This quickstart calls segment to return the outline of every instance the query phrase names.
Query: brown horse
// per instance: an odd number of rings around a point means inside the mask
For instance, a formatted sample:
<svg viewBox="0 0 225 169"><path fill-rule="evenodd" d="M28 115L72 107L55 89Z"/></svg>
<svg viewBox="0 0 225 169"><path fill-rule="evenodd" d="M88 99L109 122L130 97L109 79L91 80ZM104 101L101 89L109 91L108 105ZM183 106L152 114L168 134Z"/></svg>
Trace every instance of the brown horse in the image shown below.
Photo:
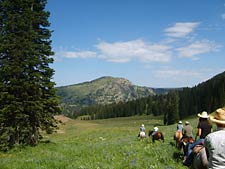
<svg viewBox="0 0 225 169"><path fill-rule="evenodd" d="M149 134L148 135L152 137L152 141L154 144L155 140L162 140L164 143L164 137L162 133L163 132L158 131L153 135L151 134L155 131L149 131Z"/></svg>
<svg viewBox="0 0 225 169"><path fill-rule="evenodd" d="M182 131L179 131L179 130L175 132L174 137L175 143L177 148L179 148L179 144L183 136Z"/></svg>
<svg viewBox="0 0 225 169"><path fill-rule="evenodd" d="M195 140L191 137L185 137L184 139L183 137L179 144L178 148L181 149L182 147L184 155L185 157L187 153L187 147L186 147L188 143L193 143L194 141Z"/></svg>
<svg viewBox="0 0 225 169"><path fill-rule="evenodd" d="M208 163L208 157L207 152L205 147L201 145L198 145L194 147L193 151L194 155L194 157L191 167L190 165L190 169L207 169Z"/></svg>

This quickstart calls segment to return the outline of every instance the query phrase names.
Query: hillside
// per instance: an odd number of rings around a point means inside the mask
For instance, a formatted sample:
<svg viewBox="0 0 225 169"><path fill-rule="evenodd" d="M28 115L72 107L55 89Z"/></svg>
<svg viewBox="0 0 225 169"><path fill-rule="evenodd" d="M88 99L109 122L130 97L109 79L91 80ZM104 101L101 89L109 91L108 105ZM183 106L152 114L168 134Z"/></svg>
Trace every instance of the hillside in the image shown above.
<svg viewBox="0 0 225 169"><path fill-rule="evenodd" d="M148 87L142 87L135 85L133 85L129 80L122 78L106 77L102 77L100 78L92 81L68 86L58 87L57 89L57 93L60 97L61 102L68 105L79 106L84 106L88 105L101 104L101 105L122 102L132 100L133 100L151 95L155 95L155 93L153 89Z"/></svg>
<svg viewBox="0 0 225 169"><path fill-rule="evenodd" d="M124 103L120 104L107 105L103 106L93 106L89 108L83 109L78 112L70 113L71 117L75 118L81 115L90 115L92 119L98 119L131 116L145 114L152 114L156 116L163 115L165 124L172 124L178 121L177 120L185 118L191 115L195 115L203 111L211 112L220 107L225 106L225 71L219 74L206 81L201 83L194 87L190 88L187 87L183 88L178 88L170 89L163 91L165 89L159 89L158 91L157 95L147 97ZM158 94L158 93L168 93L166 94Z"/></svg>
<svg viewBox="0 0 225 169"><path fill-rule="evenodd" d="M179 92L179 97L180 101L179 106L179 111L182 112L181 117L187 117L187 116L195 114L204 110L204 111L211 112L217 109L217 108L225 106L225 71L201 83L194 87L190 88L183 88L183 90Z"/></svg>

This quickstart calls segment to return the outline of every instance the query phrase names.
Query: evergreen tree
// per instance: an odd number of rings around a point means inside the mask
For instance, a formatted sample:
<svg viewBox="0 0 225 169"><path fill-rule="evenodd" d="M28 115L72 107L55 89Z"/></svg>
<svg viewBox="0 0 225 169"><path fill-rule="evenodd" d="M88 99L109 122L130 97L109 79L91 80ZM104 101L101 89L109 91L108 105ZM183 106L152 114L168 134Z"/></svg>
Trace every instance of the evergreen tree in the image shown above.
<svg viewBox="0 0 225 169"><path fill-rule="evenodd" d="M167 122L168 125L173 124L179 120L179 109L178 111L179 100L178 93L176 91L172 91L167 94L167 106L164 107L166 107L167 115L165 115L164 116L164 125ZM165 119L166 116L167 116L167 119Z"/></svg>
<svg viewBox="0 0 225 169"><path fill-rule="evenodd" d="M40 129L48 131L55 125L53 115L58 114L60 110L58 104L58 100L55 93L54 84L52 81L54 70L49 67L49 64L53 63L53 59L49 56L53 55L51 48L51 31L46 28L51 24L48 22L49 12L45 11L46 0L0 0L0 149L6 149L16 144L27 144L34 145L38 143L40 132L39 134Z"/></svg>

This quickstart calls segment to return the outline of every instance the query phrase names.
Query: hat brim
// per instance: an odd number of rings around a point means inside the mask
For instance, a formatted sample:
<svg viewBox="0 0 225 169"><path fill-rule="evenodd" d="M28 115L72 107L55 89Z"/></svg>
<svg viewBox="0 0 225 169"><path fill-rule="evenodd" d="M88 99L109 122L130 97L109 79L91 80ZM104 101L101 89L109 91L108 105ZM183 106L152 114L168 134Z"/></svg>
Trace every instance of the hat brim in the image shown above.
<svg viewBox="0 0 225 169"><path fill-rule="evenodd" d="M221 124L225 124L225 121L222 121L217 119L216 120L214 116L209 116L210 121L214 122L215 123Z"/></svg>
<svg viewBox="0 0 225 169"><path fill-rule="evenodd" d="M198 114L198 117L205 118L209 118L209 116L203 116L200 114Z"/></svg>

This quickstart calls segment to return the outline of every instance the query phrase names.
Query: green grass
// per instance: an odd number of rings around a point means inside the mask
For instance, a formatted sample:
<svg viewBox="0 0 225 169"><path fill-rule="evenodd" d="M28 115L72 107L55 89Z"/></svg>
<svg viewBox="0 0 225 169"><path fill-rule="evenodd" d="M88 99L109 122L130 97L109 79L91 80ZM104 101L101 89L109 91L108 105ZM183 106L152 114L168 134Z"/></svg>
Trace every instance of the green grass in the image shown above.
<svg viewBox="0 0 225 169"><path fill-rule="evenodd" d="M178 169L187 168L182 165L182 160L179 156L179 152L174 145L173 135L176 128L176 124L168 126L163 126L162 123L161 118L155 119L151 116L137 116L133 117L113 119L90 121L70 120L59 126L60 128L58 132L51 135L45 135L43 140L49 140L49 143L42 142L37 147L28 147L22 148L18 147L6 153L0 153L0 168L3 169L152 169ZM154 145L149 137L142 141L137 138L139 128L142 123L144 123L147 130L153 129L154 125L158 126L165 136L165 142L156 142ZM197 118L188 119L195 129L197 125Z"/></svg>

